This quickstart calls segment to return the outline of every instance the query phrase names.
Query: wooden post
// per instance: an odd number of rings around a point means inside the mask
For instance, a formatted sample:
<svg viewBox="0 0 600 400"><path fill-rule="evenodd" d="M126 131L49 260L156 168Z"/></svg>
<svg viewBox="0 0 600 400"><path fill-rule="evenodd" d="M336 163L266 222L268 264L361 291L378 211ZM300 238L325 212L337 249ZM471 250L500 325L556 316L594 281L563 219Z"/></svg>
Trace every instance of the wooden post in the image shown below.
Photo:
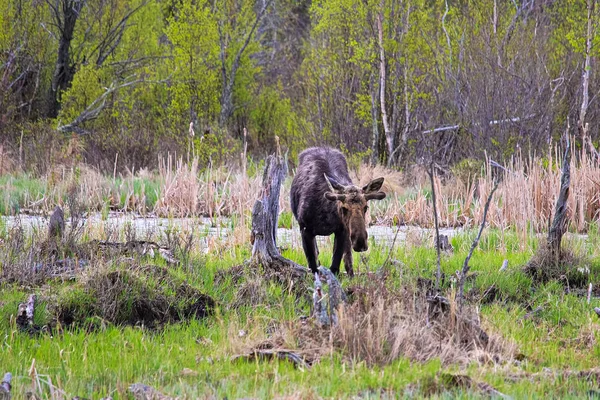
<svg viewBox="0 0 600 400"><path fill-rule="evenodd" d="M267 159L263 177L262 188L254 205L252 215L252 221L251 242L253 246L251 262L252 265L262 265L265 269L270 268L279 271L287 270L297 275L304 275L309 270L281 256L276 244L276 236L278 224L280 189L287 172L287 168L285 162L279 153L276 155L270 155Z"/></svg>

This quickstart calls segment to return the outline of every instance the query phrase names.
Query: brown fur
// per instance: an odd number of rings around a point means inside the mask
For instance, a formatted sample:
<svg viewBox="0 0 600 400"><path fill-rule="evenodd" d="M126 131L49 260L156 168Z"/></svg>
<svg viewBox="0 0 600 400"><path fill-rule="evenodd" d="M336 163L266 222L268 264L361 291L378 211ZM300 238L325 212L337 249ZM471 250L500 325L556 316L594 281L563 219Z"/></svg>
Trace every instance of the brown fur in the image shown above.
<svg viewBox="0 0 600 400"><path fill-rule="evenodd" d="M309 148L300 154L298 170L293 180L291 190L291 205L292 211L300 226L303 246L310 269L314 274L318 270L318 250L316 245L315 236L328 236L335 233L334 250L331 271L338 275L342 256L348 274L353 276L352 261L352 249L365 252L368 248L368 235L366 230L365 217L368 201L374 199L384 199L385 193L379 191L383 183L383 178L375 179L362 188L355 186L350 179L346 160L342 153L337 150L329 148Z"/></svg>

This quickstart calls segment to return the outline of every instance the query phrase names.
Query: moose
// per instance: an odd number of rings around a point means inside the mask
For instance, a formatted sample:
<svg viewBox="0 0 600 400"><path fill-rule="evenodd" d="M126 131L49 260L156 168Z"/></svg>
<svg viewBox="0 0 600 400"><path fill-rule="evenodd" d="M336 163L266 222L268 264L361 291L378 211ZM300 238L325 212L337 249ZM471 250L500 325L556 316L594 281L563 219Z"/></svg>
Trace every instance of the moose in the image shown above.
<svg viewBox="0 0 600 400"><path fill-rule="evenodd" d="M353 184L348 172L347 162L343 154L336 149L315 147L304 150L300 155L298 168L291 185L291 208L300 228L303 247L311 273L318 273L318 250L315 237L335 234L333 256L330 270L338 276L342 257L348 276L353 276L352 251L362 252L368 250L368 237L365 220L369 200L381 200L387 196L380 190L385 178L376 178L360 189Z"/></svg>

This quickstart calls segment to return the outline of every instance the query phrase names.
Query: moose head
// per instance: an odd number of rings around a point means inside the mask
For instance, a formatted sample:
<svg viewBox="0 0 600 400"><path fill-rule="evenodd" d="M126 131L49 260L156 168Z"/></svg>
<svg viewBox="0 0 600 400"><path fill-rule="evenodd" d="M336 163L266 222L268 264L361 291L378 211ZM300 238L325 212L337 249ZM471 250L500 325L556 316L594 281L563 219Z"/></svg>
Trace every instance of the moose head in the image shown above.
<svg viewBox="0 0 600 400"><path fill-rule="evenodd" d="M353 250L359 252L368 250L368 235L365 222L365 216L368 209L367 201L372 200L380 200L385 198L386 194L380 190L384 181L383 177L375 179L370 182L362 188L352 185L344 186L330 176L324 175L326 181L329 187L329 191L324 195L327 200L337 202L339 214L349 234Z"/></svg>

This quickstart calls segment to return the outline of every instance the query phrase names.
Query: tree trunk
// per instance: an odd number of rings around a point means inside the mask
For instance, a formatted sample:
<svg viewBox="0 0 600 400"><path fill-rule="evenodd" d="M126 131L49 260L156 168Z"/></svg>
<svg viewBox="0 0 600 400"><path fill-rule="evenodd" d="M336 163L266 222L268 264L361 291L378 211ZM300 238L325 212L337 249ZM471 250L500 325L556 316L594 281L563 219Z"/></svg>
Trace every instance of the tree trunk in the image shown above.
<svg viewBox="0 0 600 400"><path fill-rule="evenodd" d="M380 136L378 123L377 112L377 91L372 78L371 80L371 88L370 92L371 96L371 106L372 128L372 143L371 150L372 148L371 161L374 166L379 162L379 144Z"/></svg>
<svg viewBox="0 0 600 400"><path fill-rule="evenodd" d="M52 79L50 91L48 97L48 107L47 116L53 118L57 117L60 107L60 101L62 92L68 88L72 81L74 74L74 69L71 62L71 57L70 50L76 24L81 11L86 2L85 0L62 0L52 3L48 1L50 8L59 30L59 45L56 64Z"/></svg>
<svg viewBox="0 0 600 400"><path fill-rule="evenodd" d="M386 107L386 101L385 97L387 80L386 71L385 53L383 39L383 15L384 5L382 1L380 5L380 9L377 15L377 21L378 39L380 62L379 74L380 82L380 104L382 119L386 141L388 158L388 165L391 165L392 161L392 155L394 151L394 137L390 127Z"/></svg>
<svg viewBox="0 0 600 400"><path fill-rule="evenodd" d="M308 272L307 268L301 266L281 256L276 244L276 237L278 222L280 189L287 172L286 164L282 157L278 155L270 155L267 159L263 178L262 189L257 200L254 205L252 215L252 229L251 233L252 253L251 264L255 266L261 265L266 269L270 269L280 272L290 272L294 275L301 276Z"/></svg>

